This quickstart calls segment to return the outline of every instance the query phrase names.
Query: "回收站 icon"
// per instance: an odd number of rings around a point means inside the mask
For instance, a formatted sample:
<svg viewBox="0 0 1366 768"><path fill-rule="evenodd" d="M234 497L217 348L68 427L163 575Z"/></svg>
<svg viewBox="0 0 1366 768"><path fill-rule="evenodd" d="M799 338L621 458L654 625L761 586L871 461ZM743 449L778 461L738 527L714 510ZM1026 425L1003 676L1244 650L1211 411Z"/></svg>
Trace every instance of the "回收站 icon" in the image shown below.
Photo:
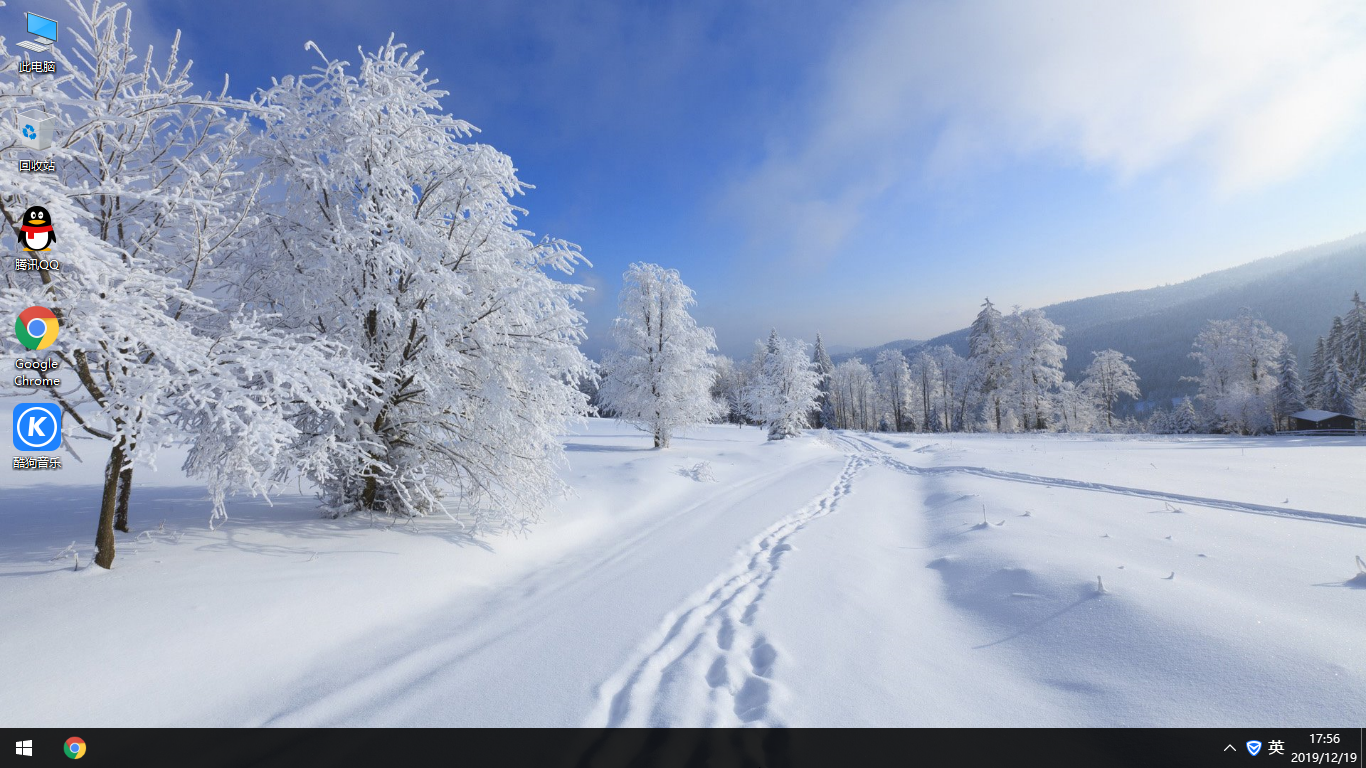
<svg viewBox="0 0 1366 768"><path fill-rule="evenodd" d="M55 125L55 117L42 112L18 113L18 127L20 134L20 142L25 147L36 150L46 150L51 146L53 130Z"/></svg>

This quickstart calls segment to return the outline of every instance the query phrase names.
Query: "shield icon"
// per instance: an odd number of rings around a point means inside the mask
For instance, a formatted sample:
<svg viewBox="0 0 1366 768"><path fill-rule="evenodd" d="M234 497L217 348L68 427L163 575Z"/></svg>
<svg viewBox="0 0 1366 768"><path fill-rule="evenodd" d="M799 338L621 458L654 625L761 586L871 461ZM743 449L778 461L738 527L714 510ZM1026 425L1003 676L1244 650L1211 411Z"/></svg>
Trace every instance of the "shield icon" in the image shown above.
<svg viewBox="0 0 1366 768"><path fill-rule="evenodd" d="M1257 740L1250 740L1245 743L1250 755L1254 756L1258 755L1262 746L1262 742Z"/></svg>

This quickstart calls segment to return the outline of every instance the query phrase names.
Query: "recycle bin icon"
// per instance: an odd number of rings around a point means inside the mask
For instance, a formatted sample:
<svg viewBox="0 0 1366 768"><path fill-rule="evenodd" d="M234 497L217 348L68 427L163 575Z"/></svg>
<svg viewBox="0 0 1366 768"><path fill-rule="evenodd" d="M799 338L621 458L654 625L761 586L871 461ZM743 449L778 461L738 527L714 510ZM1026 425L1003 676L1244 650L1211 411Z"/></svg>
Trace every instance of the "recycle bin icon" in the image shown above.
<svg viewBox="0 0 1366 768"><path fill-rule="evenodd" d="M55 117L42 112L18 113L18 126L22 145L35 150L46 150L51 144L52 135L55 124Z"/></svg>

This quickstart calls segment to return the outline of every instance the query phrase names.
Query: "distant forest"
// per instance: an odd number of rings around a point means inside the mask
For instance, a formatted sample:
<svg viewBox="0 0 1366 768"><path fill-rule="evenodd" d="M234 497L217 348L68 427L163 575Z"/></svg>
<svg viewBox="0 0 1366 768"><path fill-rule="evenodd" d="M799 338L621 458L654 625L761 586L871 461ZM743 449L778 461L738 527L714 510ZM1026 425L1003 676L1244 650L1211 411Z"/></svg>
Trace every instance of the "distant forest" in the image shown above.
<svg viewBox="0 0 1366 768"><path fill-rule="evenodd" d="M1139 375L1143 398L1118 405L1123 413L1146 412L1198 393L1198 384L1182 378L1199 376L1200 366L1191 356L1193 341L1209 321L1236 317L1244 308L1276 330L1285 334L1302 367L1307 366L1318 337L1326 333L1334 317L1350 310L1353 291L1366 292L1366 232L1340 241L1294 251L1172 285L1097 296L1042 307L1048 318L1064 327L1062 342L1069 353L1063 369L1068 379L1079 380L1095 352L1112 348L1134 358L1133 369ZM900 349L909 359L920 349L946 345L962 356L969 355L967 328L921 342L895 342L833 358L838 362L857 357L870 365L884 349ZM998 305L1009 306L1011 296L995 296Z"/></svg>

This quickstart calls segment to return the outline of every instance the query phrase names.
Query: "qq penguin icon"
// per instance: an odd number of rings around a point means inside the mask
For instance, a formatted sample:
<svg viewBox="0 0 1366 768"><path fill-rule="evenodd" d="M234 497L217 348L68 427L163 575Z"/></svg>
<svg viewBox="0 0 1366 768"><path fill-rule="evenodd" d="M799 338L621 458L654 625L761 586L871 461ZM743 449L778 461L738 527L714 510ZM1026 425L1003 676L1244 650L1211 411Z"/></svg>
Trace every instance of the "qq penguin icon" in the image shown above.
<svg viewBox="0 0 1366 768"><path fill-rule="evenodd" d="M57 240L50 213L43 206L32 206L25 211L19 231L20 243L24 250L31 251L47 251Z"/></svg>

